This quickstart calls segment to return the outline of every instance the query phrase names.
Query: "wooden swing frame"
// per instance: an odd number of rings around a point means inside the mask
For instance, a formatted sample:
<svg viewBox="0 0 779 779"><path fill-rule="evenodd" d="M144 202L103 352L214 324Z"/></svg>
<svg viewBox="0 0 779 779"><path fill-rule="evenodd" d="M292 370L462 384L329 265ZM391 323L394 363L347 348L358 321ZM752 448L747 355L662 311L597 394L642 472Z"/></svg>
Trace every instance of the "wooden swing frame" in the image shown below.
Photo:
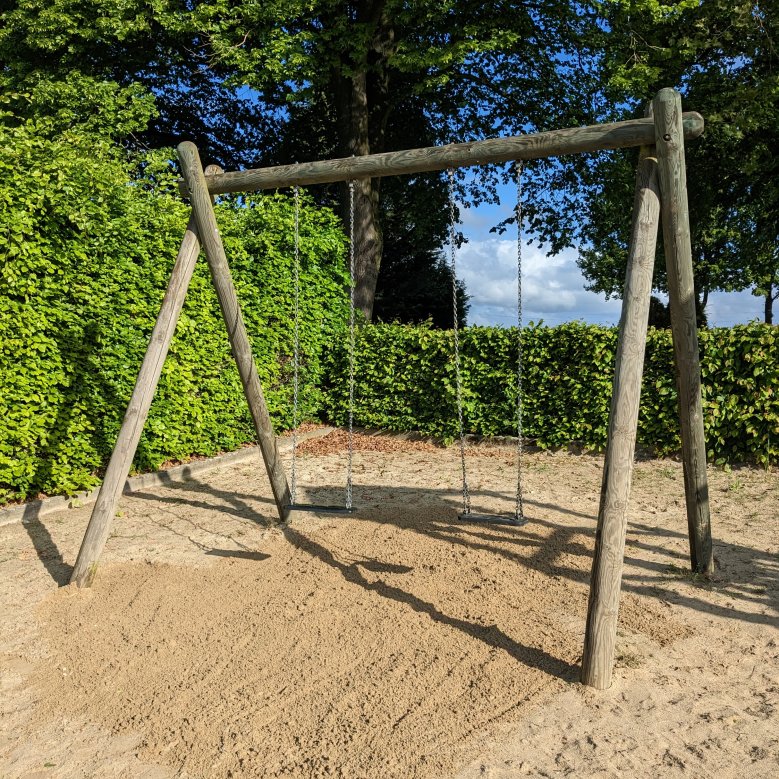
<svg viewBox="0 0 779 779"><path fill-rule="evenodd" d="M82 587L92 583L156 388L202 244L206 255L281 522L287 520L290 510L290 493L215 216L212 197L221 194L442 170L448 168L641 146L635 191L632 225L618 343L582 661L581 682L599 689L608 688L612 675L629 500L656 243L661 212L677 380L691 566L696 573L711 574L713 563L692 259L685 170L684 141L702 135L704 120L698 113L682 113L680 94L665 88L654 97L647 118L477 142L226 173L214 165L204 171L195 145L186 141L177 148L183 176L181 191L191 201L192 213L172 274L70 581Z"/></svg>

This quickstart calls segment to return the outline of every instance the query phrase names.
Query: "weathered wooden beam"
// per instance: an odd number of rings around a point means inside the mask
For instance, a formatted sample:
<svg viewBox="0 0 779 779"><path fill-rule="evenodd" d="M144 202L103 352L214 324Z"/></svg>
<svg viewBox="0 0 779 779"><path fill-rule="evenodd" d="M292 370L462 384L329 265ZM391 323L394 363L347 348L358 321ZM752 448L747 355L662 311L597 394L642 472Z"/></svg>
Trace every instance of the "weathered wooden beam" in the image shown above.
<svg viewBox="0 0 779 779"><path fill-rule="evenodd" d="M276 440L255 363L249 338L243 321L237 296L216 221L212 199L208 191L197 147L193 143L185 142L178 146L179 160L188 189L194 216L209 265L233 352L256 431L260 449L271 484L280 519L286 521L291 501L287 480L279 457Z"/></svg>
<svg viewBox="0 0 779 779"><path fill-rule="evenodd" d="M364 178L371 178L443 170L447 168L541 158L560 155L648 145L654 143L654 126L651 119L632 120L518 136L338 159L231 172L206 177L208 191L215 195L228 193L256 191L298 185L302 186ZM704 128L704 120L698 113L691 112L684 115L684 134L690 139L700 136ZM182 195L188 196L186 183L180 182Z"/></svg>
<svg viewBox="0 0 779 779"><path fill-rule="evenodd" d="M98 562L110 532L117 505L129 472L179 317L200 250L200 245L194 218L190 218L170 279L129 404L85 533L70 580L81 588L90 586L96 574ZM218 166L209 166L210 174L222 171Z"/></svg>
<svg viewBox="0 0 779 779"><path fill-rule="evenodd" d="M662 89L653 102L662 209L663 239L666 263L681 426L682 454L692 571L709 574L714 570L706 460L706 452L701 395L701 384L693 271L682 122L681 95L672 89Z"/></svg>
<svg viewBox="0 0 779 779"><path fill-rule="evenodd" d="M581 676L582 683L601 689L609 688L613 669L629 498L634 457L649 310L660 209L658 178L654 147L642 147L636 181L632 231L621 317L599 512L591 577Z"/></svg>

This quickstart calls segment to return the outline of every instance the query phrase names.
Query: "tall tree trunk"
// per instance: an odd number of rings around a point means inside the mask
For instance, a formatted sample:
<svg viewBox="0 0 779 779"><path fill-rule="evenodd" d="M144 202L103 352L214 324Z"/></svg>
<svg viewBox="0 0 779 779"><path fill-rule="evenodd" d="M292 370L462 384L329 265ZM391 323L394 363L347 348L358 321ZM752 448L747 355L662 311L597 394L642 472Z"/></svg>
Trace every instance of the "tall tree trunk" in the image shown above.
<svg viewBox="0 0 779 779"><path fill-rule="evenodd" d="M382 241L377 219L378 205L378 189L370 179L359 179L354 181L355 289L355 306L363 313L367 320L371 320L382 250ZM371 153L369 122L370 109L368 97L367 67L356 71L350 76L345 76L340 73L335 74L339 131L339 145L344 156L363 156ZM347 183L344 187L343 208L343 222L348 231L350 222L350 203Z"/></svg>
<svg viewBox="0 0 779 779"><path fill-rule="evenodd" d="M378 189L369 178L355 181L355 305L364 315L367 321L371 321L382 254L382 239L377 220L378 202Z"/></svg>
<svg viewBox="0 0 779 779"><path fill-rule="evenodd" d="M701 294L699 319L698 326L701 327L708 327L708 315L706 311L709 295L709 289L706 285L702 290Z"/></svg>
<svg viewBox="0 0 779 779"><path fill-rule="evenodd" d="M354 180L355 292L355 306L363 313L367 320L371 320L382 251L382 241L377 219L378 205L378 187L369 179ZM363 156L371 153L369 130L369 109L366 73L364 69L347 78L338 73L337 107L339 124L339 145L344 156ZM343 222L348 232L351 217L347 183L343 189Z"/></svg>
<svg viewBox="0 0 779 779"><path fill-rule="evenodd" d="M700 286L696 279L694 286L695 299L696 317L697 328L706 328L708 325L708 319L705 308L708 302L709 291L707 283Z"/></svg>
<svg viewBox="0 0 779 779"><path fill-rule="evenodd" d="M764 301L764 319L765 323L770 325L773 324L773 312L772 310L774 298L773 289L773 285L769 284Z"/></svg>
<svg viewBox="0 0 779 779"><path fill-rule="evenodd" d="M394 36L392 28L385 18L385 0L359 0L349 13L355 13L357 22L371 26L374 38L368 49L355 57L354 52L344 54L342 64L332 74L339 134L339 152L344 156L361 156L382 151L387 112L385 99L388 86L384 64L394 45ZM354 181L355 304L369 322L372 317L376 289L383 248L383 243L379 222L379 180L361 179ZM342 218L348 232L351 217L347 183L342 190Z"/></svg>

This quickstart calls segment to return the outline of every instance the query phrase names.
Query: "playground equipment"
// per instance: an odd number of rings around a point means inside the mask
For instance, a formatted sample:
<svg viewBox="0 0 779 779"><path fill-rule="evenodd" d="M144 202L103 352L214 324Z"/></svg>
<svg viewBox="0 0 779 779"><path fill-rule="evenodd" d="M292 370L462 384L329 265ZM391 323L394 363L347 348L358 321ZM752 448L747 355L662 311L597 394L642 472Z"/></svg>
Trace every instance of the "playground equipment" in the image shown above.
<svg viewBox="0 0 779 779"><path fill-rule="evenodd" d="M352 481L353 461L353 417L355 376L354 367L355 345L355 306L354 283L355 254L354 217L354 184L349 182L349 233L350 237L349 264L350 293L349 298L349 329L348 352L349 373L348 386L348 422L347 431L348 447L344 506L296 503L297 487L296 453L297 447L297 429L299 422L300 326L300 246L299 242L300 190L297 185L293 187L294 205L294 235L293 290L294 311L293 326L293 417L290 498L289 511L305 511L330 514L353 514L353 485Z"/></svg>
<svg viewBox="0 0 779 779"><path fill-rule="evenodd" d="M522 160L627 147L641 147L635 192L632 228L625 283L582 662L582 681L601 690L609 686L613 665L627 517L657 233L661 211L680 409L682 450L692 571L710 573L713 565L691 248L687 198L684 142L703 133L703 118L694 113L682 114L680 95L670 88L657 93L647 118L514 137L228 173L203 170L196 146L186 141L177 148L183 174L182 193L191 200L192 214L150 342L71 577L80 586L91 585L142 430L202 243L206 254L281 522L289 517L292 501L213 210L214 195L449 169L453 167Z"/></svg>
<svg viewBox="0 0 779 779"><path fill-rule="evenodd" d="M522 382L523 376L522 343L522 254L521 250L522 226L522 163L516 162L517 200L515 213L517 229L517 297L516 314L517 318L516 335L517 366L516 411L516 471L515 504L513 517L502 514L481 514L472 512L470 491L467 476L465 449L465 434L463 418L463 394L462 390L456 264L456 229L454 187L454 172L452 168L448 169L449 233L450 264L452 285L453 335L456 399L459 446L461 466L462 494L462 512L457 515L459 520L469 522L481 522L519 526L526 524L527 520L524 515L522 479L523 428L522 424L523 398Z"/></svg>

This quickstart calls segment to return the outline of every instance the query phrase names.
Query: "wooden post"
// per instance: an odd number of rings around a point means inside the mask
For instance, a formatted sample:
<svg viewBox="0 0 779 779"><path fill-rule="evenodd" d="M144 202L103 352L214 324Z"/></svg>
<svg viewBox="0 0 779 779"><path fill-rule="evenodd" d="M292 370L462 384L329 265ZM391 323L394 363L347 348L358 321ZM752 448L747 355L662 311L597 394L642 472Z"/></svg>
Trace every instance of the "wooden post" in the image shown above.
<svg viewBox="0 0 779 779"><path fill-rule="evenodd" d="M700 384L700 371L690 229L687 196L681 97L674 89L662 89L653 100L656 142L662 209L662 223L680 411L682 452L692 571L708 574L714 571L706 463L706 452Z"/></svg>
<svg viewBox="0 0 779 779"><path fill-rule="evenodd" d="M450 168L531 159L601 150L643 146L654 143L654 126L651 119L644 118L583 127L569 128L520 136L495 138L472 142L406 150L224 173L208 176L207 184L210 194L220 194L274 189L296 185L307 186L315 184L443 170ZM685 138L694 139L704 131L704 120L698 113L690 112L683 116ZM189 195L184 181L179 185L183 196Z"/></svg>
<svg viewBox="0 0 779 779"><path fill-rule="evenodd" d="M165 296L114 448L70 579L80 587L89 587L95 576L98 562L111 529L118 502L128 475L179 317L200 250L200 244L194 219L191 217L177 256ZM220 173L222 169L217 166L209 166L210 173Z"/></svg>
<svg viewBox="0 0 779 779"><path fill-rule="evenodd" d="M583 683L602 690L610 686L613 667L629 498L634 457L648 318L660 210L657 165L653 147L642 147L637 175L633 215L633 222L622 308L599 512L583 653L581 679Z"/></svg>
<svg viewBox="0 0 779 779"><path fill-rule="evenodd" d="M188 187L194 216L209 265L226 326L233 354L237 364L245 395L250 409L262 454L281 521L287 518L291 501L287 480L279 457L276 440L256 368L249 339L242 317L238 300L214 214L213 203L207 187L197 148L192 142L184 142L178 146L178 153L183 175Z"/></svg>

